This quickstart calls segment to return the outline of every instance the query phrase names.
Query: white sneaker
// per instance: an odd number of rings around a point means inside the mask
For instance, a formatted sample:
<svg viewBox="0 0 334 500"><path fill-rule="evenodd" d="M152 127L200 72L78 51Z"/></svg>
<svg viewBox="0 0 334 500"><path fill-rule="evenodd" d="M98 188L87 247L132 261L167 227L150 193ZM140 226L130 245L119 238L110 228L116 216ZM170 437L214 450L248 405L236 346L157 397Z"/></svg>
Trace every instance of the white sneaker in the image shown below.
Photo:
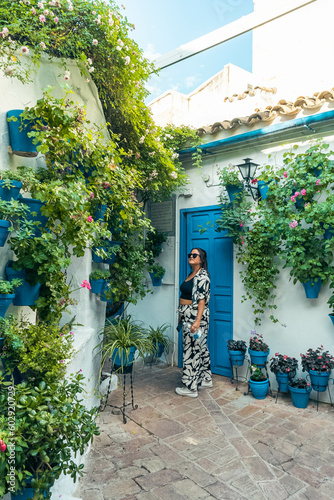
<svg viewBox="0 0 334 500"><path fill-rule="evenodd" d="M186 387L177 387L175 390L176 394L180 395L181 396L186 396L194 398L198 397L198 392L194 390L190 390Z"/></svg>
<svg viewBox="0 0 334 500"><path fill-rule="evenodd" d="M209 388L213 387L213 383L212 380L206 380L204 379L199 386L200 388L203 387L203 388L205 387Z"/></svg>

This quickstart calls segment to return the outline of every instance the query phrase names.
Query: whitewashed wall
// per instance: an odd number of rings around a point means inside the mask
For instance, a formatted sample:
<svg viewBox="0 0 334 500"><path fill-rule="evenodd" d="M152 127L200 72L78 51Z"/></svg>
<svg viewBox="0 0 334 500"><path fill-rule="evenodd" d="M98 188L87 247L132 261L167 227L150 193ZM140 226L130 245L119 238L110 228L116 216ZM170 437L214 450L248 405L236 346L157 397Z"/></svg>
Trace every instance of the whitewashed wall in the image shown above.
<svg viewBox="0 0 334 500"><path fill-rule="evenodd" d="M23 158L8 154L9 137L6 116L7 111L13 109L22 109L26 106L33 106L42 95L42 89L49 85L55 88L52 94L60 98L63 94L61 86L66 84L62 72L56 64L45 59L37 73L33 78L33 82L28 84L22 84L16 80L0 76L0 169L14 169L20 165L35 167L44 165L44 158L40 155L36 158ZM94 392L100 367L100 359L95 348L99 341L99 332L103 329L105 314L105 303L100 301L97 296L86 289L80 289L71 296L78 300L78 306L72 307L71 316L76 315L76 321L84 326L74 326L74 347L76 354L68 369L68 373L74 373L81 369L86 379L86 386L85 405L89 408L99 405L99 400ZM91 82L87 83L73 61L68 61L67 69L71 71L71 78L68 83L73 91L72 99L87 107L87 117L92 123L105 124L104 116L95 85ZM88 280L92 267L91 251L87 250L83 258L73 257L72 262L67 271L68 281L72 278L72 289L80 288L80 284L84 278ZM64 500L73 493L77 486L70 477L62 477L55 483L53 497L58 499L60 494ZM13 254L7 243L0 253L0 276L4 276L4 266L8 260L13 258ZM27 315L33 320L35 316L29 307L19 307L11 306L9 312ZM63 323L72 316L63 317ZM84 456L78 459L84 462Z"/></svg>

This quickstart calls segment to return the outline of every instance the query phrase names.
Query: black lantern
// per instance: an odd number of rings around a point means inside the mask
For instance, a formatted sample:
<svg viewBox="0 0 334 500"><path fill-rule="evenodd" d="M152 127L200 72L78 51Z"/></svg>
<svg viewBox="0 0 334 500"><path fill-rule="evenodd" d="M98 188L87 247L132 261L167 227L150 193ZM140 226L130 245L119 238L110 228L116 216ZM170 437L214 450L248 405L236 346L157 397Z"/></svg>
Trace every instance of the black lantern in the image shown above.
<svg viewBox="0 0 334 500"><path fill-rule="evenodd" d="M257 201L259 197L259 191L257 186L253 185L252 181L255 175L256 170L259 165L251 161L251 158L244 158L244 164L237 165L241 174L246 188L250 193L255 201Z"/></svg>

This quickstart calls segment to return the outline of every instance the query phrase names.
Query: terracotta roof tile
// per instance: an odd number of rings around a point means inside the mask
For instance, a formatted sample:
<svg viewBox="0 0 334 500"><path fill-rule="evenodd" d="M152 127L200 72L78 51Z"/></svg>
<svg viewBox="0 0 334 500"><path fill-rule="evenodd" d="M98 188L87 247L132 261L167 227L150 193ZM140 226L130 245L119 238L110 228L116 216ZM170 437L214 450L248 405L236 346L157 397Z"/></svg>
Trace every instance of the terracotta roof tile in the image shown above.
<svg viewBox="0 0 334 500"><path fill-rule="evenodd" d="M293 102L281 100L274 106L267 106L264 111L256 108L254 113L245 117L236 117L230 120L225 120L220 122L216 122L212 125L198 128L197 131L198 135L215 134L223 130L229 130L234 129L242 125L251 126L259 122L269 122L274 120L279 115L292 119L302 110L310 110L315 112L319 109L328 101L334 101L334 87L330 90L325 90L321 92L314 93L312 97L306 96L300 96Z"/></svg>
<svg viewBox="0 0 334 500"><path fill-rule="evenodd" d="M255 96L256 92L255 91L259 89L259 90L267 92L276 93L277 91L276 87L271 88L258 86L253 87L255 88L250 89L238 94L238 93L231 95L233 96L228 96L224 98L224 102L228 102L227 101L231 102L235 100L236 99L241 100L249 96Z"/></svg>

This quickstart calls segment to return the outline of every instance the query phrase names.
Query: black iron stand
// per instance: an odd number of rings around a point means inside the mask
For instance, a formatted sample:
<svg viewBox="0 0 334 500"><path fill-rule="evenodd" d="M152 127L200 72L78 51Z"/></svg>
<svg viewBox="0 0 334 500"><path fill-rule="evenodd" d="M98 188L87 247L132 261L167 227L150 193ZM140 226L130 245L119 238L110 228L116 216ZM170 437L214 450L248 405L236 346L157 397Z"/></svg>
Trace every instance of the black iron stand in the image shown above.
<svg viewBox="0 0 334 500"><path fill-rule="evenodd" d="M230 381L232 385L236 380L236 386L235 390L238 391L239 389L238 387L239 379L244 382L248 382L248 378L243 376L239 376L238 373L238 368L241 367L239 364L234 364L233 365L232 360L230 357L231 375ZM247 370L248 372L249 366L249 360L247 356L245 356L245 361L247 361L248 365Z"/></svg>
<svg viewBox="0 0 334 500"><path fill-rule="evenodd" d="M317 389L314 389L312 384L312 389L316 391L317 393L317 411L318 413L319 397L319 393L322 392L326 392L324 391L319 391L319 385L317 385ZM329 387L329 381L328 382L328 384L326 390L328 390L329 397L330 401L330 405L333 406L331 395L331 393ZM334 384L334 380L333 379L330 378L329 380L332 380Z"/></svg>
<svg viewBox="0 0 334 500"><path fill-rule="evenodd" d="M111 374L116 371L123 370L118 374L123 375L123 402L122 406L118 406L107 403L110 392L111 382L111 375L110 378L107 393L104 405L101 411L103 411L108 406L118 410L122 413L123 417L123 424L127 423L127 420L125 412L125 408L130 405L132 405L132 409L134 410L138 408L138 405L134 405L133 382L133 363L129 366L125 366L121 367L116 365L113 365ZM126 375L130 374L131 403L125 403L126 393Z"/></svg>

